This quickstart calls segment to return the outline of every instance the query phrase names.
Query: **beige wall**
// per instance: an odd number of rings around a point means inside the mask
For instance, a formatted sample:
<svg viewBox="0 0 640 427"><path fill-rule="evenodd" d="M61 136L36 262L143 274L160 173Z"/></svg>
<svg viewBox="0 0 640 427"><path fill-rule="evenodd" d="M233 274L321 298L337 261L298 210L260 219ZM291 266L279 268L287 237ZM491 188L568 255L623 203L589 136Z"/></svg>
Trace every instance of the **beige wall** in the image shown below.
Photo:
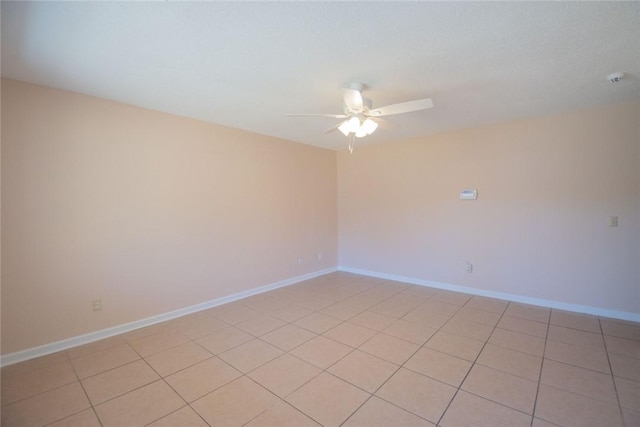
<svg viewBox="0 0 640 427"><path fill-rule="evenodd" d="M2 88L2 351L6 354L174 310L293 277L336 266L337 235L336 200L336 152L321 149L63 91L3 79ZM91 300L102 298L103 311L92 313ZM317 252L324 254L321 262L314 261ZM298 256L305 258L302 266L297 263Z"/></svg>
<svg viewBox="0 0 640 427"><path fill-rule="evenodd" d="M386 145L357 148L353 155L341 151L338 156L339 266L559 302L640 314L640 104L627 104L594 110L461 131ZM463 201L458 198L459 191L470 188L479 191L478 201ZM611 215L619 216L619 228L608 227ZM475 265L472 274L464 272L467 261Z"/></svg>
<svg viewBox="0 0 640 427"><path fill-rule="evenodd" d="M340 266L528 297L640 314L640 104L631 104L462 131L381 146L359 147L350 155L329 151L85 96L2 79L2 349L3 355L152 316L337 265L336 246L340 246ZM463 188L478 188L479 199L470 203L457 198ZM91 300L102 298L104 311L92 313ZM617 229L607 226L611 214L620 217ZM474 264L473 274L463 271L467 260ZM317 252L324 254L321 262L314 261Z"/></svg>

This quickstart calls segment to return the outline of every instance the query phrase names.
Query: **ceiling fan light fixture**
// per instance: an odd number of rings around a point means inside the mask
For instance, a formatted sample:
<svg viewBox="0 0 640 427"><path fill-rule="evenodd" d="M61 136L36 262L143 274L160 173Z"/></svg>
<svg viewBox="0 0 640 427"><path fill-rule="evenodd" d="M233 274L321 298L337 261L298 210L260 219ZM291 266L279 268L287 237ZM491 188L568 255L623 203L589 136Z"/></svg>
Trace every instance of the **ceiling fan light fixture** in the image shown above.
<svg viewBox="0 0 640 427"><path fill-rule="evenodd" d="M345 120L338 126L338 130L345 136L348 136L350 132L351 127L350 126L350 122L349 120Z"/></svg>
<svg viewBox="0 0 640 427"><path fill-rule="evenodd" d="M372 134L377 128L378 127L378 123L373 120L369 118L367 118L363 123L361 127L366 133L368 135Z"/></svg>
<svg viewBox="0 0 640 427"><path fill-rule="evenodd" d="M365 128L364 127L360 127L355 133L355 136L359 138L361 138L368 135L368 134Z"/></svg>
<svg viewBox="0 0 640 427"><path fill-rule="evenodd" d="M338 124L333 126L324 133L329 133L338 130L348 138L350 152L352 152L354 144L355 138L361 138L373 134L381 123L383 127L390 128L389 123L379 117L413 112L427 109L433 107L433 103L430 98L420 99L392 104L372 109L372 101L368 98L362 97L362 91L367 87L361 83L352 83L349 88L343 88L343 114L293 114L287 116L308 116L329 117L337 119L344 119Z"/></svg>
<svg viewBox="0 0 640 427"><path fill-rule="evenodd" d="M361 126L359 117L355 116L348 120L349 127L349 131L355 133L357 133Z"/></svg>

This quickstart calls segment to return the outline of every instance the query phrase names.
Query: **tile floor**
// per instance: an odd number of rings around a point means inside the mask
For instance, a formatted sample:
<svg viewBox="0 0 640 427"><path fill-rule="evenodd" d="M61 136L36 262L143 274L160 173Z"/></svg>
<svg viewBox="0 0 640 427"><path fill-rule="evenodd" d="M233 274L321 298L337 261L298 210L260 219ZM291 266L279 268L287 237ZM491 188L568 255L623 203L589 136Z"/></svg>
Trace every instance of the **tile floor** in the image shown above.
<svg viewBox="0 0 640 427"><path fill-rule="evenodd" d="M2 426L23 426L231 426L439 426L544 427L557 425L587 427L640 426L640 324L565 312L338 272L125 334L11 366L2 369Z"/></svg>

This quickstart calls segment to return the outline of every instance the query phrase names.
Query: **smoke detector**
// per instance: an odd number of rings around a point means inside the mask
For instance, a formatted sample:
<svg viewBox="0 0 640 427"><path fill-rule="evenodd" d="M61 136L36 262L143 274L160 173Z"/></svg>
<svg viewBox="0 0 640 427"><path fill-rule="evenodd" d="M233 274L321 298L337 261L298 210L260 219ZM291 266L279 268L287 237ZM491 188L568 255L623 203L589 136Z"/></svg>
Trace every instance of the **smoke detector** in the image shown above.
<svg viewBox="0 0 640 427"><path fill-rule="evenodd" d="M616 83L620 81L624 78L624 73L622 72L615 72L617 73L613 73L607 76L607 81L611 83Z"/></svg>

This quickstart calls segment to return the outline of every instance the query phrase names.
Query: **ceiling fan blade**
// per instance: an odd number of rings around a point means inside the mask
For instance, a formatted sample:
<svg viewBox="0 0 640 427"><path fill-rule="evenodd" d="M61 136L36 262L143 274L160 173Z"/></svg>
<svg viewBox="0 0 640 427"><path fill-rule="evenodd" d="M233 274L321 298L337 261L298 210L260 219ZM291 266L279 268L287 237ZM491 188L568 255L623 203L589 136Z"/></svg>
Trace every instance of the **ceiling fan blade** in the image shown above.
<svg viewBox="0 0 640 427"><path fill-rule="evenodd" d="M417 100L404 102L385 106L375 109L369 111L369 114L374 117L391 115L405 113L427 109L433 107L433 103L431 98Z"/></svg>
<svg viewBox="0 0 640 427"><path fill-rule="evenodd" d="M333 126L325 131L324 130L324 134L328 134L333 132L339 129L337 128L344 122L339 122L339 123Z"/></svg>
<svg viewBox="0 0 640 427"><path fill-rule="evenodd" d="M397 128L396 124L388 120L383 119L378 117L371 117L371 119L375 121L379 126L381 129L390 130Z"/></svg>
<svg viewBox="0 0 640 427"><path fill-rule="evenodd" d="M338 118L346 118L347 116L343 114L288 114L285 116L290 117L319 117Z"/></svg>
<svg viewBox="0 0 640 427"><path fill-rule="evenodd" d="M343 97L344 103L350 111L357 112L357 113L362 112L363 108L363 99L361 94L358 90L343 88Z"/></svg>

